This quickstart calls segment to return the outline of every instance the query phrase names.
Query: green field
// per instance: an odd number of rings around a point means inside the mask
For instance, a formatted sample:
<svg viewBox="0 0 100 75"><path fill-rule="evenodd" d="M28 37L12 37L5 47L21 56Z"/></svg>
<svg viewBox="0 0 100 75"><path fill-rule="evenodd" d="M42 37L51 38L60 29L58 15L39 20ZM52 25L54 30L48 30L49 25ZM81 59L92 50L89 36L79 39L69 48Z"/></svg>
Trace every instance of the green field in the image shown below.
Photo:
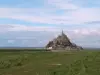
<svg viewBox="0 0 100 75"><path fill-rule="evenodd" d="M86 51L82 51L66 52L54 52L38 51L0 51L0 75L100 75L100 53L99 49L98 51L88 51L84 50Z"/></svg>

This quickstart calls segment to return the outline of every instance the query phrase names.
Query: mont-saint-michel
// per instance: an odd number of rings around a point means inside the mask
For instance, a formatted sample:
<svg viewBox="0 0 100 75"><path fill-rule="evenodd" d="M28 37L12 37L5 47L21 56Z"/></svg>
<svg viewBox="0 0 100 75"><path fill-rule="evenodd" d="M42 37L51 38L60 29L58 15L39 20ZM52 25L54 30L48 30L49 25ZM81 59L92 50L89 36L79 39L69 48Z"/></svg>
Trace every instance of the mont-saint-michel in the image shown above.
<svg viewBox="0 0 100 75"><path fill-rule="evenodd" d="M78 46L74 43L72 43L65 33L62 31L61 35L58 35L58 37L53 39L54 40L48 41L50 42L46 45L46 49L51 50L82 50L83 48L79 46Z"/></svg>

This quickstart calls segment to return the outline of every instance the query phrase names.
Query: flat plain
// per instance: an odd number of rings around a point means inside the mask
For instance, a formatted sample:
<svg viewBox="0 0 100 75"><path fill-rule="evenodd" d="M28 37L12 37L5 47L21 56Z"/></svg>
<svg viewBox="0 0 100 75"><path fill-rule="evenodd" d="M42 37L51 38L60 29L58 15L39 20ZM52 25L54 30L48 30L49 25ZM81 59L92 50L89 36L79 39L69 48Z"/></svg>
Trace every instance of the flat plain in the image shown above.
<svg viewBox="0 0 100 75"><path fill-rule="evenodd" d="M10 50L4 50L6 51L2 50L0 52L0 75L100 75L100 51L98 50L89 50L77 51L61 52L51 52L43 50L44 51L38 51L34 50L28 51L28 49L26 50L12 50L8 49Z"/></svg>

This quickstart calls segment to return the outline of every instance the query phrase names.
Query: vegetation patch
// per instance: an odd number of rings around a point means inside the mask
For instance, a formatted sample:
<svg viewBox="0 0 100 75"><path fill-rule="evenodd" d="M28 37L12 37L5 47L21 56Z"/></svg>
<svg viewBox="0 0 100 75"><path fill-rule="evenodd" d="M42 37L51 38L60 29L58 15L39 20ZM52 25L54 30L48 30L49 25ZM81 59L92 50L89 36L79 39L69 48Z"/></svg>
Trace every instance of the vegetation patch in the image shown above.
<svg viewBox="0 0 100 75"><path fill-rule="evenodd" d="M14 52L15 51L10 52L8 51L2 52L1 50L0 55L0 75L99 75L100 73L100 51L92 51L84 50L86 51L82 51L72 52L74 51L66 52L49 52L43 51L45 52L37 51L20 51Z"/></svg>

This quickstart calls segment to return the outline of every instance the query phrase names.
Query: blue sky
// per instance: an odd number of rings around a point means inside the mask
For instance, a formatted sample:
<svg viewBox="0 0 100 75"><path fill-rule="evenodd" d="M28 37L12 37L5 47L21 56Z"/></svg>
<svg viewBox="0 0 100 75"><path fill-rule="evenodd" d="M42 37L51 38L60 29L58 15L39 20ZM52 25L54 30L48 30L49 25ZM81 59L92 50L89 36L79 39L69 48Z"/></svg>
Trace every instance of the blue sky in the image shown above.
<svg viewBox="0 0 100 75"><path fill-rule="evenodd" d="M0 0L0 47L10 46L11 47L31 47L40 46L44 46L49 42L47 41L51 40L61 33L61 30L65 30L64 31L70 39L70 40L78 45L85 47L100 47L100 0Z"/></svg>

